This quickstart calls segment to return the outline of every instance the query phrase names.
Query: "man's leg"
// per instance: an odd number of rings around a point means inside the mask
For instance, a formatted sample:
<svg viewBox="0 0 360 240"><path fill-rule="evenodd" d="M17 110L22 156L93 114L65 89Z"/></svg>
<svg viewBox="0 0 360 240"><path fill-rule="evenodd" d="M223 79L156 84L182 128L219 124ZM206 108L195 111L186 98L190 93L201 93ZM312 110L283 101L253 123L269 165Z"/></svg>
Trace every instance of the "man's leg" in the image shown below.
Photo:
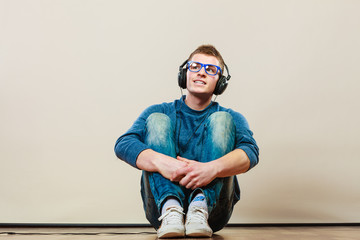
<svg viewBox="0 0 360 240"><path fill-rule="evenodd" d="M149 221L155 229L159 229L162 221L169 222L163 217L173 215L178 216L182 218L182 209L180 205L182 205L185 199L182 187L165 178L161 174L154 172L149 172L143 171L141 182L141 193L143 201L143 204L146 216ZM145 142L149 147L155 151L165 154L176 158L174 136L174 130L169 117L161 113L154 113L149 116L146 123L146 137ZM173 206L179 205L180 208L174 208L171 213L166 215L166 209L162 210L163 203L169 203ZM163 228L158 231L166 232L168 230ZM165 205L166 208L169 204ZM170 198L171 200L167 202Z"/></svg>
<svg viewBox="0 0 360 240"><path fill-rule="evenodd" d="M234 205L238 201L240 196L240 192L235 191L236 186L239 190L237 181L236 176L226 177L228 178L217 179L221 182L216 184L221 185L221 189L218 198L209 214L208 222L210 226L214 232L218 231L225 227L229 220L232 214Z"/></svg>
<svg viewBox="0 0 360 240"><path fill-rule="evenodd" d="M240 192L238 186L235 175L234 177L220 178L216 179L206 186L195 190L188 200L192 201L197 200L193 198L200 192L204 194L208 210L205 216L208 217L208 223L210 227L214 232L220 230L227 224L231 216L234 204L238 201ZM226 112L216 112L209 116L206 122L204 137L203 154L200 160L202 162L208 162L221 157L233 150L235 142L235 126L231 115ZM201 214L199 211L197 213Z"/></svg>

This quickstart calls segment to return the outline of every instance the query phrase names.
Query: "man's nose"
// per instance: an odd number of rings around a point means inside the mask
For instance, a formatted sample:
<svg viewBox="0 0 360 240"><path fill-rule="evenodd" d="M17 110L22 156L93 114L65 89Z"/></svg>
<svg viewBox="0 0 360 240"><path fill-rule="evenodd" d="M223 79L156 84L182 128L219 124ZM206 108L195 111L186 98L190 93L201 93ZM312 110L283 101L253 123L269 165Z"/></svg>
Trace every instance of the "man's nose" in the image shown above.
<svg viewBox="0 0 360 240"><path fill-rule="evenodd" d="M202 75L206 75L205 67L202 67L198 73L198 74Z"/></svg>

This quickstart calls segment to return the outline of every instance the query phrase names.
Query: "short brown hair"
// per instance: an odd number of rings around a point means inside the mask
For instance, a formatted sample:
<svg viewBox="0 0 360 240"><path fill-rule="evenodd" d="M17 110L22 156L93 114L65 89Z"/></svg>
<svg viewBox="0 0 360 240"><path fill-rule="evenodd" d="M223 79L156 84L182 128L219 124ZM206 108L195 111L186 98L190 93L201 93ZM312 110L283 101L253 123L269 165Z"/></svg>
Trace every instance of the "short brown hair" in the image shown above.
<svg viewBox="0 0 360 240"><path fill-rule="evenodd" d="M219 62L220 66L222 70L223 73L224 69L224 66L225 64L223 59L221 55L217 49L212 45L200 45L196 50L191 53L188 59L189 60L196 54L203 54L213 56L217 58Z"/></svg>

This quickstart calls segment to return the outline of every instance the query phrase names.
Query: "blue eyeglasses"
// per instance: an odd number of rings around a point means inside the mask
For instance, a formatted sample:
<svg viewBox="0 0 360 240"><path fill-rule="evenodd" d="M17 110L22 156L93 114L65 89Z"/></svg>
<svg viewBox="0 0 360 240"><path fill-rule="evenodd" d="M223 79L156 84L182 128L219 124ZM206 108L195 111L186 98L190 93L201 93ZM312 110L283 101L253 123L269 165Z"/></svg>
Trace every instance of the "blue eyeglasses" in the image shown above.
<svg viewBox="0 0 360 240"><path fill-rule="evenodd" d="M219 66L210 64L205 64L198 62L193 61L189 61L187 64L187 68L192 72L199 72L204 66L205 71L208 75L215 76L220 70L220 74L222 74L221 68Z"/></svg>

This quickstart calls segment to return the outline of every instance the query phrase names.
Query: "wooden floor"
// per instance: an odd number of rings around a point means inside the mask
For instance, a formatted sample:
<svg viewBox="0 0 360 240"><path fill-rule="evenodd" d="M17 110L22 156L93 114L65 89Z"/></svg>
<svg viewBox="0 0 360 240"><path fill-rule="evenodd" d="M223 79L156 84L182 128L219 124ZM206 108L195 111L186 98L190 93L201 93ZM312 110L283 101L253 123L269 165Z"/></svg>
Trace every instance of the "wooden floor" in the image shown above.
<svg viewBox="0 0 360 240"><path fill-rule="evenodd" d="M151 228L137 228L133 227L129 228L80 228L69 227L63 228L51 228L47 227L43 228L3 227L0 230L0 240L4 239L15 240L91 240L151 240L158 239L155 230ZM227 227L213 235L211 239L218 240L236 239L247 240L258 240L262 239L271 240L310 240L314 239L319 240L360 240L360 226L333 226L295 227ZM181 238L184 239L197 239L195 238Z"/></svg>

